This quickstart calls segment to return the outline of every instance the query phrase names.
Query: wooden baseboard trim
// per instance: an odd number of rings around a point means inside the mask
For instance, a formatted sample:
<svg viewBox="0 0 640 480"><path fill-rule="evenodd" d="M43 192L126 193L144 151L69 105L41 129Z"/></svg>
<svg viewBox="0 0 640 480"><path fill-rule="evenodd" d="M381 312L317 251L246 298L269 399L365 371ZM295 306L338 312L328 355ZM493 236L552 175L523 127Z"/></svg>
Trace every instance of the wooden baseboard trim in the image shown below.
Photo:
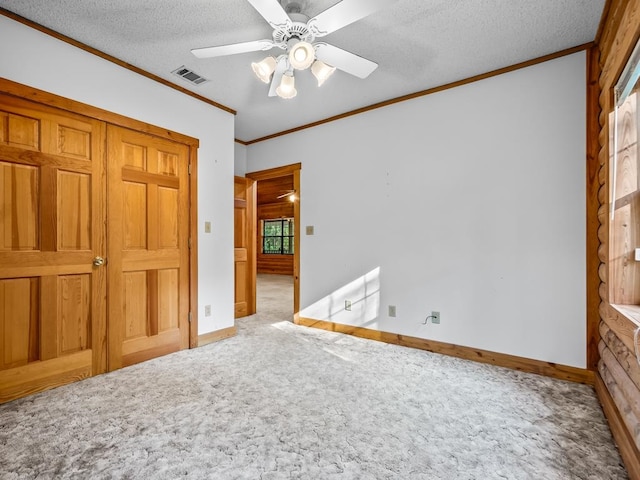
<svg viewBox="0 0 640 480"><path fill-rule="evenodd" d="M199 347L222 340L228 338L235 336L237 333L237 328L234 324L234 326L200 335L198 337L198 342L197 346Z"/></svg>
<svg viewBox="0 0 640 480"><path fill-rule="evenodd" d="M398 334L324 321L301 317L296 315L293 320L297 324L309 327L342 333L386 343L414 348L464 359L508 368L574 382L593 385L594 381L594 372L584 369L494 352Z"/></svg>
<svg viewBox="0 0 640 480"><path fill-rule="evenodd" d="M636 446L630 434L626 428L621 416L604 382L599 373L595 374L595 389L608 422L613 436L618 447L619 451L631 480L640 480L640 452Z"/></svg>

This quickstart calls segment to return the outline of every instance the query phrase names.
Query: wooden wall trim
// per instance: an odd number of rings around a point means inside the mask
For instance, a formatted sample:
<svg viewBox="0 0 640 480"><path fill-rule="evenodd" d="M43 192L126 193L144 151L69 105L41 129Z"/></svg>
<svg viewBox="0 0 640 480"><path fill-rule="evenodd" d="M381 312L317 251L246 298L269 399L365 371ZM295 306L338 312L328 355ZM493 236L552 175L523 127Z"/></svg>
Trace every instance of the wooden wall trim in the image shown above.
<svg viewBox="0 0 640 480"><path fill-rule="evenodd" d="M596 45L601 43L602 38L607 22L609 15L610 9L611 11L612 0L606 0L605 3L596 35L594 42Z"/></svg>
<svg viewBox="0 0 640 480"><path fill-rule="evenodd" d="M354 336L428 351L473 361L495 365L529 373L537 374L563 380L592 385L594 381L594 372L584 369L494 352L431 340L375 330L302 317L295 315L294 320L296 324L314 328L348 334Z"/></svg>
<svg viewBox="0 0 640 480"><path fill-rule="evenodd" d="M301 163L296 163L288 165L254 172L246 173L245 177L258 181L271 179L285 176L292 175L297 171L301 170ZM294 187L295 190L295 184Z"/></svg>
<svg viewBox="0 0 640 480"><path fill-rule="evenodd" d="M587 51L587 118L586 196L586 320L587 324L586 335L587 369L596 371L599 358L598 347L599 336L598 327L600 320L599 307L601 299L599 291L601 282L598 273L601 264L598 253L600 242L598 235L598 229L600 225L598 214L600 203L598 199L598 191L600 187L599 175L600 169L599 157L600 147L599 140L600 126L599 119L601 110L599 105L600 89L599 83L600 71L599 61L600 55L598 47L594 45Z"/></svg>
<svg viewBox="0 0 640 480"><path fill-rule="evenodd" d="M611 431L631 480L640 480L640 454L631 436L625 426L621 416L604 382L599 373L595 373L595 389L605 415L608 421Z"/></svg>
<svg viewBox="0 0 640 480"><path fill-rule="evenodd" d="M300 267L301 231L300 219L301 207L300 203L301 199L300 193L301 189L300 176L300 169L298 168L293 172L294 184L294 189L296 193L296 199L294 203L294 257L293 268L294 290L294 316L298 314L300 303Z"/></svg>
<svg viewBox="0 0 640 480"><path fill-rule="evenodd" d="M0 77L0 92L16 97L51 106L69 112L93 118L114 125L134 130L181 143L195 148L199 147L199 139L137 120L74 100L63 97L28 86Z"/></svg>
<svg viewBox="0 0 640 480"><path fill-rule="evenodd" d="M236 115L236 111L226 106L209 99L160 77L110 55L42 25L21 16L4 8L0 7L0 15L2 15L71 45L138 74L170 88L197 99L203 102L232 114Z"/></svg>
<svg viewBox="0 0 640 480"><path fill-rule="evenodd" d="M189 253L190 271L190 303L189 348L195 348L198 344L198 314L199 310L198 305L198 203L197 189L198 185L197 150L193 145L190 149L189 171L190 203Z"/></svg>
<svg viewBox="0 0 640 480"><path fill-rule="evenodd" d="M600 84L605 91L614 86L625 66L639 37L640 31L638 27L640 20L640 2L632 0L621 0L613 4L610 13L610 18L604 31L602 42L599 46L601 52L602 70Z"/></svg>
<svg viewBox="0 0 640 480"><path fill-rule="evenodd" d="M440 92L486 79L542 63L589 49L593 46L593 41L585 44L574 47L509 66L436 87L405 95L346 112L341 114L286 130L251 140L240 142L245 145L249 145L300 131L373 110L420 97Z"/></svg>
<svg viewBox="0 0 640 480"><path fill-rule="evenodd" d="M617 64L617 72L613 75L617 77L624 67L624 62L620 63L621 58L625 59L628 58L634 43L626 38L629 35L633 35L636 29L633 22L637 20L637 2L634 0L608 0L604 10L597 44L601 52L601 59L608 64ZM603 71L609 68L603 66ZM611 84L615 83L614 79Z"/></svg>
<svg viewBox="0 0 640 480"><path fill-rule="evenodd" d="M247 179L248 185L246 202L248 203L247 208L248 213L247 217L248 227L248 261L249 263L248 270L251 281L250 289L251 293L248 303L248 314L255 314L257 310L257 261L258 251L257 240L258 236L257 205L257 182L252 179Z"/></svg>
<svg viewBox="0 0 640 480"><path fill-rule="evenodd" d="M237 335L237 328L234 324L234 326L199 335L197 338L197 347L200 347L206 345L225 339L232 337Z"/></svg>

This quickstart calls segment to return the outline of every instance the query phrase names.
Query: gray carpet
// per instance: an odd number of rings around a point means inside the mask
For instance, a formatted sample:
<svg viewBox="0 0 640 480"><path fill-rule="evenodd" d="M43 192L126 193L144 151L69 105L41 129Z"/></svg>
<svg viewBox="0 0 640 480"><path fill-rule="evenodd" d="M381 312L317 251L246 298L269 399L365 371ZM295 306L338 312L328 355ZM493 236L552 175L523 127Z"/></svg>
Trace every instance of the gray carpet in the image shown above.
<svg viewBox="0 0 640 480"><path fill-rule="evenodd" d="M184 351L0 406L0 479L38 478L247 479L623 479L627 477L592 388L396 346L297 326L285 320L291 317L290 279L274 276L260 276L258 314L238 321L239 336L190 351Z"/></svg>

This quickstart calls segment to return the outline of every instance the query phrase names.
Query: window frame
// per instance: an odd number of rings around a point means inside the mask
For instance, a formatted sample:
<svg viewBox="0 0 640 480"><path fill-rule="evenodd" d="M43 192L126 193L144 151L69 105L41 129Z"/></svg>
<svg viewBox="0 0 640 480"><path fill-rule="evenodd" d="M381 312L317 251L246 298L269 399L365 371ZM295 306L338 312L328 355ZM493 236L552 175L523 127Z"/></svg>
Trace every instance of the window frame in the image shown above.
<svg viewBox="0 0 640 480"><path fill-rule="evenodd" d="M266 255L294 255L295 251L295 241L294 218L288 217L281 217L283 218L265 219L261 220L261 254ZM267 235L266 230L269 223L276 223L280 223L280 235ZM280 251L275 251L274 249L266 250L265 245L269 239L279 239ZM285 239L288 239L289 250L285 250ZM289 224L287 226L288 234L285 235L285 224Z"/></svg>

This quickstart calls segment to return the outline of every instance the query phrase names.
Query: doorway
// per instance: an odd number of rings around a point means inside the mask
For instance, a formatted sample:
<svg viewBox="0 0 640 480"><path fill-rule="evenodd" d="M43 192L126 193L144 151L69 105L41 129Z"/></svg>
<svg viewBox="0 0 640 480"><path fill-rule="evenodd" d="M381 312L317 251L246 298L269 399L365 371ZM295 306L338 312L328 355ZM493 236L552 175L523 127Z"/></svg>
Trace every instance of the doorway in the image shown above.
<svg viewBox="0 0 640 480"><path fill-rule="evenodd" d="M258 310L267 309L270 301L282 300L282 295L292 295L293 321L299 312L300 252L300 175L301 163L249 173L245 176L256 182L256 213L255 217L256 245L256 259ZM278 299L272 298L273 294L281 297Z"/></svg>

